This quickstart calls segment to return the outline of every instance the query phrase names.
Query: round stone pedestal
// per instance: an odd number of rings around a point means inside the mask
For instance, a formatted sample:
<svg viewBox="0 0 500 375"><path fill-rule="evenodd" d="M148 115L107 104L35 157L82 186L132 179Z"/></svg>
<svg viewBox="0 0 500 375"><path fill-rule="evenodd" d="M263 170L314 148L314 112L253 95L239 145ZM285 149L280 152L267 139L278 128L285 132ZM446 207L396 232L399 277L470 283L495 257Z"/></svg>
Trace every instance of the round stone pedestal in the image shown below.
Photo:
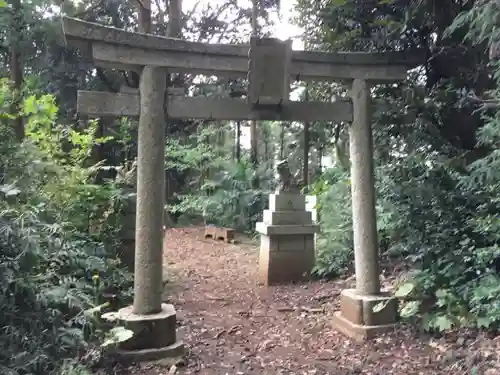
<svg viewBox="0 0 500 375"><path fill-rule="evenodd" d="M174 306L170 304L162 304L162 309L159 313L144 315L133 313L133 307L129 306L119 310L119 320L126 328L132 330L134 333L133 337L119 345L118 355L126 361L135 362L152 361L156 361L171 357L178 357L183 355L184 349L184 344L176 339L176 312Z"/></svg>

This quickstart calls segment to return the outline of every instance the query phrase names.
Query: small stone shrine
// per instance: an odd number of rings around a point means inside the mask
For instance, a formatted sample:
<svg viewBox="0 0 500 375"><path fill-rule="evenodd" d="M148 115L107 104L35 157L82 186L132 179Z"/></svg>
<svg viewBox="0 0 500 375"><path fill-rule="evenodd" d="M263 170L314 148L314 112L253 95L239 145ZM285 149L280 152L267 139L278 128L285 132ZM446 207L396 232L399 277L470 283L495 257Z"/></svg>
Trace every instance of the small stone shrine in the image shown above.
<svg viewBox="0 0 500 375"><path fill-rule="evenodd" d="M306 197L301 192L289 170L287 161L281 161L277 167L280 183L276 193L270 195L269 209L263 212L263 222L257 223L256 229L261 235L261 240L259 262L259 281L266 285L270 285L294 282L307 279L314 265L315 255L315 245L314 236L320 227L312 222L312 212L306 210Z"/></svg>

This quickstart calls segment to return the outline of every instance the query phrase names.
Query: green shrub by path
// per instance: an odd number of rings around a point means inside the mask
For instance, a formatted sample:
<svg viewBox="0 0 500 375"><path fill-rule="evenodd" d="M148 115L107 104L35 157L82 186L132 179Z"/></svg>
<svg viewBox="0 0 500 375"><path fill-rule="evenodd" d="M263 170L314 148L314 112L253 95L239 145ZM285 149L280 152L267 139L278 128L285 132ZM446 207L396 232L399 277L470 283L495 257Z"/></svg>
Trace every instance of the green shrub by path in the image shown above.
<svg viewBox="0 0 500 375"><path fill-rule="evenodd" d="M95 138L95 124L91 124L85 131L78 132L68 126L57 125L57 109L52 96L26 96L22 114L26 120L26 138L21 144L12 137L8 112L10 95L7 82L1 81L0 89L0 244L0 373L7 375L28 374L50 374L56 371L66 358L76 358L84 354L90 343L95 343L104 333L100 324L87 310L103 302L107 293L115 293L121 301L129 299L131 276L121 268L115 252L119 243L119 211L124 198L120 186L110 182L99 186L93 183L99 165L92 165L89 156L96 143L106 141Z"/></svg>
<svg viewBox="0 0 500 375"><path fill-rule="evenodd" d="M310 193L318 198L316 206L321 225L321 232L317 237L317 244L316 265L313 271L314 274L320 277L330 277L344 275L348 269L352 269L353 257L352 221L350 187L350 182L349 175L341 167L333 167L324 172L320 179L319 179L312 184Z"/></svg>

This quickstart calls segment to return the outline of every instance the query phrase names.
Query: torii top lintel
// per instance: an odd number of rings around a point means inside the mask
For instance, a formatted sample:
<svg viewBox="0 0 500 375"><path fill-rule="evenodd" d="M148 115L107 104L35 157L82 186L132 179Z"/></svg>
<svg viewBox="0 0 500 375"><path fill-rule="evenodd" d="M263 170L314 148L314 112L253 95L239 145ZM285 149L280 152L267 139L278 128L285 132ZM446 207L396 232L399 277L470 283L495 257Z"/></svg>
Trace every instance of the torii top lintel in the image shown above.
<svg viewBox="0 0 500 375"><path fill-rule="evenodd" d="M79 47L92 58L95 64L131 70L138 70L147 65L166 67L172 71L216 75L247 76L250 44L212 44L186 41L178 39L127 31L64 16L62 21L65 38L71 44ZM299 51L292 51L290 65L288 72L293 79L304 80L331 81L357 78L378 81L398 81L406 79L407 71L425 62L423 53L419 51L372 53L338 53Z"/></svg>

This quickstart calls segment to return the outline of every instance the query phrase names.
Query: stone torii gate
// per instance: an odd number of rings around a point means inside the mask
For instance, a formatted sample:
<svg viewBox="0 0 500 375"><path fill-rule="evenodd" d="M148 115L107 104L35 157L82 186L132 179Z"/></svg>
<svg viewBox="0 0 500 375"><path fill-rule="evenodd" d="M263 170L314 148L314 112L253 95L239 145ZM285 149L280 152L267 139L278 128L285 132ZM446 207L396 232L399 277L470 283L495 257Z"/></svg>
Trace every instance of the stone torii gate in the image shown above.
<svg viewBox="0 0 500 375"><path fill-rule="evenodd" d="M401 53L333 53L292 51L290 41L252 38L249 45L206 44L126 31L70 18L62 18L64 34L69 44L77 47L97 65L141 72L139 92L125 92L117 93L78 91L78 111L83 114L99 116L139 116L134 299L133 305L119 311L120 319L135 331L135 336L121 347L121 354L144 360L179 355L183 347L176 335L176 312L172 305L162 304L162 235L164 200L164 127L167 118L179 119L318 121L352 121L350 129L350 146L356 281L356 289L342 291L342 310L336 314L335 324L338 329L352 337L363 338L393 326L396 320L395 302L380 291L377 232L376 228L371 116L370 83L406 80L407 71L421 63L420 55ZM219 99L183 96L165 88L167 72L179 72L249 78L249 91L246 99ZM332 81L339 80L352 82L351 98L327 102L294 102L288 99L291 79L314 81ZM382 311L373 311L373 305L389 299Z"/></svg>

